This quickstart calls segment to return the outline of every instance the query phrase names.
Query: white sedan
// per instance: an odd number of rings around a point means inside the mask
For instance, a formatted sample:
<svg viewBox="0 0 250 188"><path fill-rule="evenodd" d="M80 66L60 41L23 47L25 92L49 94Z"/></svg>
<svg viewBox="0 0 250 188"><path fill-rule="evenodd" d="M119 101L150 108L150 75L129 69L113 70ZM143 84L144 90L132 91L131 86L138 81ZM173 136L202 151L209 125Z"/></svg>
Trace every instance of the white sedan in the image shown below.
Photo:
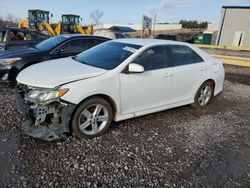
<svg viewBox="0 0 250 188"><path fill-rule="evenodd" d="M111 123L165 110L172 108L189 104L202 108L208 105L212 98L222 91L225 74L224 70L223 63L213 58L201 50L189 44L185 43L171 41L148 39L121 39L104 43L86 51L76 56L72 57L45 62L29 67L21 72L17 77L18 85L16 90L19 107L27 114L27 120L23 125L25 133L34 137L46 140L52 140L62 138L69 133L73 132L73 134L79 138L89 138L99 136L106 132Z"/></svg>

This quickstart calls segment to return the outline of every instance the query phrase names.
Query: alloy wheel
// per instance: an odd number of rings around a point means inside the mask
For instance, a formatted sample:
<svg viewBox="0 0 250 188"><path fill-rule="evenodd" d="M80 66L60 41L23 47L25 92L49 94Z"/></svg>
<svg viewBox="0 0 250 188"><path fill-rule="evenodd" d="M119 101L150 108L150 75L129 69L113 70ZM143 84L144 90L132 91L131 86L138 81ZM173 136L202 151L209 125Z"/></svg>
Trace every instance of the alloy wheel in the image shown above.
<svg viewBox="0 0 250 188"><path fill-rule="evenodd" d="M108 111L105 106L104 106L100 104L94 104L89 106L84 109L79 117L78 124L79 127L82 132L87 135L93 135L97 134L103 130L108 122L109 118L109 114Z"/></svg>
<svg viewBox="0 0 250 188"><path fill-rule="evenodd" d="M208 103L212 97L212 88L208 85L204 86L200 91L200 94L198 98L198 102L200 106L204 106L208 104Z"/></svg>

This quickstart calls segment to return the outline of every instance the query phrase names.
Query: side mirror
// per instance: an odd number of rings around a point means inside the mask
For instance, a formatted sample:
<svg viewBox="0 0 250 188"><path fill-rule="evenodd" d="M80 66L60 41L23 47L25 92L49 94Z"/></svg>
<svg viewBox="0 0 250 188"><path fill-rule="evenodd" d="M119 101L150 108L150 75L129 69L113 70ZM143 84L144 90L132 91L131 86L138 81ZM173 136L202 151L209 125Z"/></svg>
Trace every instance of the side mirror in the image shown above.
<svg viewBox="0 0 250 188"><path fill-rule="evenodd" d="M143 73L144 71L144 67L138 64L132 63L131 63L128 68L128 72L133 73Z"/></svg>
<svg viewBox="0 0 250 188"><path fill-rule="evenodd" d="M58 51L60 51L60 53L64 53L65 52L64 48L62 48Z"/></svg>
<svg viewBox="0 0 250 188"><path fill-rule="evenodd" d="M61 49L56 50L54 54L59 55L63 54L65 51L63 48L59 48Z"/></svg>

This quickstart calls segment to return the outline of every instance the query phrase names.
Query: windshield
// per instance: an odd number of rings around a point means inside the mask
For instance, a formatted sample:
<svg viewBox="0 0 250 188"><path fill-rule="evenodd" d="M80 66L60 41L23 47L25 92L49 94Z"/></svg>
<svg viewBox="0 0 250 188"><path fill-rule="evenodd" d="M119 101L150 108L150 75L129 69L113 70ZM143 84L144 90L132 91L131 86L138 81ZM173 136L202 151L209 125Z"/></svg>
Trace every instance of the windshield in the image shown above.
<svg viewBox="0 0 250 188"><path fill-rule="evenodd" d="M49 50L55 47L60 43L68 39L68 37L64 36L55 36L57 37L53 37L42 42L36 45L35 48L43 50Z"/></svg>
<svg viewBox="0 0 250 188"><path fill-rule="evenodd" d="M119 65L130 56L140 48L142 46L136 45L123 43L115 42L106 42L102 44L90 49L90 50L84 52L75 57L74 60L92 66L104 69L109 70L113 69Z"/></svg>

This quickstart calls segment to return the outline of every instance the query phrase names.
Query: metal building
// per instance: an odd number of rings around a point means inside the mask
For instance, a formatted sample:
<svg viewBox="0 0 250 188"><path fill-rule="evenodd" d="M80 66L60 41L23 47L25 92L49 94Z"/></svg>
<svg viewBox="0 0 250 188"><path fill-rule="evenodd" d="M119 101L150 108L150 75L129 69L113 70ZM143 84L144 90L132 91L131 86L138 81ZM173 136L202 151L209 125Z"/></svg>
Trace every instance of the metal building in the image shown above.
<svg viewBox="0 0 250 188"><path fill-rule="evenodd" d="M222 6L220 25L217 37L216 43L217 45L236 46L250 47L250 6Z"/></svg>

